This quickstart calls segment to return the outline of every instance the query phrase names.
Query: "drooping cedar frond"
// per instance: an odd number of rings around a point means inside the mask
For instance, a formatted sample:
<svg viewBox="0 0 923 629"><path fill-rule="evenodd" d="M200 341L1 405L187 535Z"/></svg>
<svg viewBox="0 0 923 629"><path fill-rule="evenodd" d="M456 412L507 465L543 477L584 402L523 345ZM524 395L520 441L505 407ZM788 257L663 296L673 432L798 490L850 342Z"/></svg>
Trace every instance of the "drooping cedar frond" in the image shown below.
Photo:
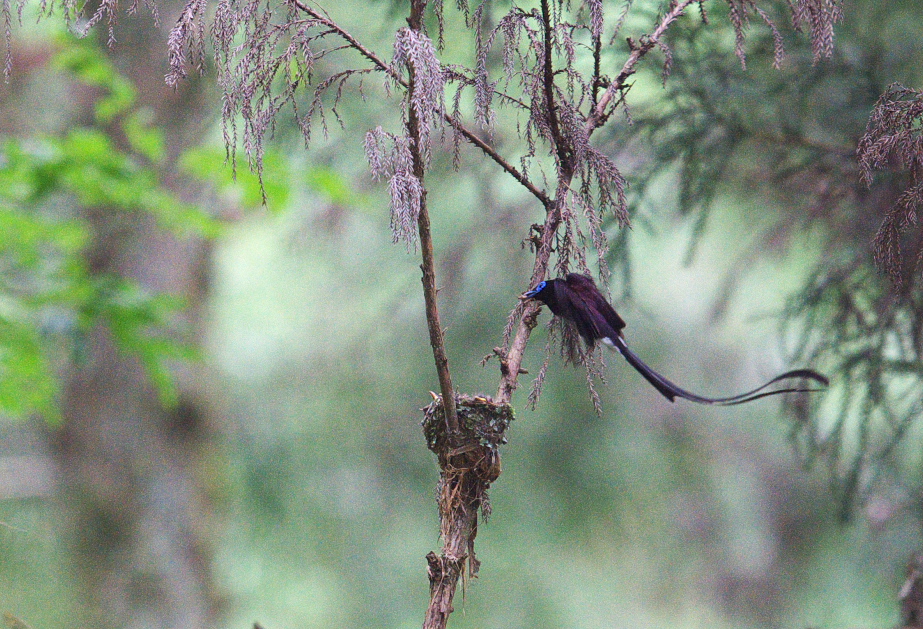
<svg viewBox="0 0 923 629"><path fill-rule="evenodd" d="M222 114L224 137L233 159L240 145L253 170L261 177L265 141L274 133L279 115L286 109L290 111L306 142L310 142L313 128L317 124L326 134L328 114L339 122L338 108L347 83L356 82L361 91L361 77L371 72L387 73L387 65L383 62L365 67L350 66L326 74L326 65L316 74L316 64L343 50L348 34L341 30L319 9L309 7L298 0L283 0L281 4L272 0L219 0L216 5L210 33L215 50L215 64L224 99ZM196 71L204 65L204 53L206 0L188 0L169 38L170 70L166 78L168 84L173 84L187 74L191 65Z"/></svg>
<svg viewBox="0 0 923 629"><path fill-rule="evenodd" d="M805 22L809 27L815 63L822 58L829 58L833 55L834 43L834 27L843 17L841 0L789 0L794 26L799 29Z"/></svg>
<svg viewBox="0 0 923 629"><path fill-rule="evenodd" d="M5 45L4 76L8 81L12 71L12 5L7 1L2 4L3 21ZM20 18L20 22L23 2L20 2L19 6Z"/></svg>
<svg viewBox="0 0 923 629"><path fill-rule="evenodd" d="M107 43L110 48L117 43L115 31L118 20L120 5L119 0L99 0L95 10L91 16L86 17L86 9L95 5L79 0L39 0L37 10L39 19L52 16L59 9L68 28L85 35L98 24L105 24L107 29ZM3 23L3 34L5 49L4 77L9 80L12 70L12 41L14 17L22 26L24 9L27 5L27 0L3 0L0 4L0 13ZM144 6L150 13L155 26L160 24L159 12L155 0L144 0ZM126 6L122 5L121 10L131 14L137 13L139 8L139 0L133 0Z"/></svg>
<svg viewBox="0 0 923 629"><path fill-rule="evenodd" d="M871 186L875 171L887 170L896 171L908 180L903 191L886 213L874 241L875 261L897 286L907 288L906 283L919 274L923 260L923 233L918 225L918 211L923 205L923 92L892 84L876 103L864 134L860 140L857 152L862 179L865 184Z"/></svg>
<svg viewBox="0 0 923 629"><path fill-rule="evenodd" d="M923 301L918 294L898 295L889 292L887 285L866 260L859 258L848 264L832 264L830 271L819 271L799 294L790 301L787 309L785 336L794 340L793 356L836 374L833 387L816 413L792 400L790 410L795 419L790 436L804 462L822 461L827 467L831 486L841 505L841 518L849 518L858 502L875 487L881 473L900 461L913 460L899 456L898 449L916 447L907 438L912 431L920 432L920 400L923 395Z"/></svg>
<svg viewBox="0 0 923 629"><path fill-rule="evenodd" d="M813 54L815 63L824 58L830 58L833 53L834 25L842 19L841 0L788 0L792 21L796 29L800 29L804 23L809 26ZM759 0L726 0L729 7L729 17L735 32L735 51L742 65L746 65L745 41L752 17L758 17L770 30L773 36L775 64L777 68L781 66L784 56L783 39L778 27L767 7L760 6Z"/></svg>
<svg viewBox="0 0 923 629"><path fill-rule="evenodd" d="M874 171L884 169L893 161L900 168L919 172L923 163L923 137L920 132L920 126L923 121L923 92L906 88L899 84L892 84L879 98L870 116L865 135L860 140L858 152L863 180L867 184L871 183Z"/></svg>
<svg viewBox="0 0 923 629"><path fill-rule="evenodd" d="M205 37L206 33L205 18L208 0L188 0L168 39L169 71L166 76L166 82L168 86L175 87L179 80L186 77L190 58L194 60L192 64L197 72L202 72L205 67Z"/></svg>
<svg viewBox="0 0 923 629"><path fill-rule="evenodd" d="M413 171L413 160L410 148L410 139L404 135L392 134L384 131L380 126L366 134L365 143L365 151L372 175L376 179L387 179L391 203L391 227L394 243L404 241L409 250L415 247L417 235L417 221L420 213L423 191L423 186Z"/></svg>
<svg viewBox="0 0 923 629"><path fill-rule="evenodd" d="M431 41L424 33L408 28L400 28L395 39L392 72L395 77L401 75L406 67L413 76L414 88L410 95L409 106L413 108L419 127L420 151L428 166L431 153L430 148L432 131L442 126L442 116L445 111L444 103L445 79L443 70ZM404 112L406 121L407 112Z"/></svg>
<svg viewBox="0 0 923 629"><path fill-rule="evenodd" d="M776 67L780 67L784 54L781 44L781 36L775 24L766 11L757 5L756 0L727 0L729 8L729 15L735 34L735 52L742 66L746 67L746 54L745 50L746 30L750 27L751 14L759 17L772 32L776 46L774 51Z"/></svg>
<svg viewBox="0 0 923 629"><path fill-rule="evenodd" d="M602 414L602 402L596 387L597 382L606 385L604 351L600 346L589 349L585 347L575 326L572 322L560 317L553 317L545 326L548 331L548 336L544 352L544 359L542 365L532 383L528 397L528 405L534 409L540 398L553 352L557 349L564 363L582 367L585 371L587 388L597 416Z"/></svg>

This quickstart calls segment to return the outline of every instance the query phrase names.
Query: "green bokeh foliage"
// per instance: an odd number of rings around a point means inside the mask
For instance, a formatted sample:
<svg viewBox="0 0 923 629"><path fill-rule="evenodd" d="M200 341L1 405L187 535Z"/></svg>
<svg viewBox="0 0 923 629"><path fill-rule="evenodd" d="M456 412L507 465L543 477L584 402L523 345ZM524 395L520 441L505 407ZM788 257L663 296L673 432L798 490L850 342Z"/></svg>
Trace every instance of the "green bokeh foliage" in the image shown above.
<svg viewBox="0 0 923 629"><path fill-rule="evenodd" d="M170 360L195 358L195 349L168 336L165 329L184 303L176 297L152 293L130 278L92 273L84 256L94 234L80 210L90 209L105 212L145 212L155 217L159 226L180 236L210 237L218 234L221 224L201 210L180 200L163 185L159 168L164 158L164 140L161 132L146 120L146 112L138 107L135 89L89 40L59 39L54 66L75 81L99 90L92 126L72 128L64 134L5 139L0 156L0 300L0 413L16 418L38 414L53 422L61 420L57 402L60 370L68 361L79 360L86 333L99 323L109 327L120 350L137 356L146 368L163 404L175 404L178 395L169 367ZM124 138L124 147L114 139Z"/></svg>

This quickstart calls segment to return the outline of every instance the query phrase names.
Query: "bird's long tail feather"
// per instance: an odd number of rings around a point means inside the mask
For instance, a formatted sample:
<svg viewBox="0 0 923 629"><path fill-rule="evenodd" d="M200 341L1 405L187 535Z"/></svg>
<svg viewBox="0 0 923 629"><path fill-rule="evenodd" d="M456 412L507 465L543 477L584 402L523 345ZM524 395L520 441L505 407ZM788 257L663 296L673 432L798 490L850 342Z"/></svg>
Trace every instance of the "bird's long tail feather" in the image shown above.
<svg viewBox="0 0 923 629"><path fill-rule="evenodd" d="M648 366L632 351L628 348L624 340L620 337L613 340L608 338L603 341L611 341L606 344L617 350L626 360L635 369L666 398L673 402L678 397L700 404L729 406L746 403L765 397L784 393L816 391L820 389L800 387L789 387L764 391L770 386L780 381L796 379L814 381L825 387L829 385L828 379L818 372L808 369L801 369L788 371L772 379L756 389L734 396L722 398L711 398L700 396L685 390L658 373Z"/></svg>

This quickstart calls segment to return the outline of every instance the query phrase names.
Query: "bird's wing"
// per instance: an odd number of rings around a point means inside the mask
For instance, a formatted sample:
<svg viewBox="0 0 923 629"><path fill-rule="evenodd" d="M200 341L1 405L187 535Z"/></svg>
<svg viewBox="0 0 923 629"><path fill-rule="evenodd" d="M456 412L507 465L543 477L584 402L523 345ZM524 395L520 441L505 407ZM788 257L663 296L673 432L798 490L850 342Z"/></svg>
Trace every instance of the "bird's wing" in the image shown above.
<svg viewBox="0 0 923 629"><path fill-rule="evenodd" d="M678 397L700 404L730 406L749 402L768 396L792 392L809 392L819 390L805 387L789 387L764 391L771 385L786 380L811 380L825 387L829 385L829 379L814 370L806 369L792 370L777 376L756 389L734 396L722 398L712 398L700 396L685 390L658 373L648 366L633 352L629 349L622 338L613 339L612 347L619 351L629 364L633 367L663 395L672 402Z"/></svg>
<svg viewBox="0 0 923 629"><path fill-rule="evenodd" d="M621 335L621 330L625 327L625 323L608 302L596 286L593 280L589 276L574 273L567 275L563 292L575 320L579 318L586 320L578 323L578 327L588 344L592 345L597 339L609 338L613 339Z"/></svg>
<svg viewBox="0 0 923 629"><path fill-rule="evenodd" d="M596 340L604 336L599 325L602 319L590 301L567 282L558 280L554 285L555 295L558 310L557 315L574 323L578 332L588 346L593 346Z"/></svg>

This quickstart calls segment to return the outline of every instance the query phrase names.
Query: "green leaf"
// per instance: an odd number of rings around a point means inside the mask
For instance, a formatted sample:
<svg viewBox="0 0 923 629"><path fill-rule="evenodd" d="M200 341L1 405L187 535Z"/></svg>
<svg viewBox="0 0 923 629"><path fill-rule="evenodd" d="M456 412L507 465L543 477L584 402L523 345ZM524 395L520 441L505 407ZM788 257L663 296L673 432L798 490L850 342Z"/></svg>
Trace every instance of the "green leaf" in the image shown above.
<svg viewBox="0 0 923 629"><path fill-rule="evenodd" d="M239 169L235 172L224 150L200 147L184 152L179 161L179 167L184 173L211 184L221 193L232 198L235 203L248 208L254 208L263 206L264 190L268 208L275 210L283 207L287 204L291 190L289 184L291 176L286 160L278 152L266 152L263 161L263 180L261 185L259 176L250 170Z"/></svg>
<svg viewBox="0 0 923 629"><path fill-rule="evenodd" d="M58 384L43 350L43 344L36 328L27 321L13 319L0 315L0 413L12 417L25 417L36 413L41 414L48 420L56 423L60 421L60 414L57 408Z"/></svg>
<svg viewBox="0 0 923 629"><path fill-rule="evenodd" d="M352 187L342 174L335 170L324 166L310 169L307 176L308 183L314 191L323 196L332 203L343 206L354 206L362 197L354 192Z"/></svg>
<svg viewBox="0 0 923 629"><path fill-rule="evenodd" d="M185 302L177 297L164 294L151 294L135 282L113 276L106 276L98 279L98 293L91 307L97 310L94 316L106 322L119 349L139 358L158 393L161 403L171 407L178 402L178 391L169 366L171 361L190 361L200 359L199 351L193 346L167 336L167 331L178 314L185 306Z"/></svg>
<svg viewBox="0 0 923 629"><path fill-rule="evenodd" d="M155 164L162 162L165 154L165 140L162 131L151 124L151 112L145 109L131 112L124 120L123 127L127 139L131 145L131 148Z"/></svg>
<svg viewBox="0 0 923 629"><path fill-rule="evenodd" d="M91 39L62 38L63 47L53 60L53 65L60 69L72 73L84 84L105 89L108 93L98 100L95 106L96 117L100 123L107 124L131 109L137 101L137 93L131 82L120 75L106 56L101 53Z"/></svg>
<svg viewBox="0 0 923 629"><path fill-rule="evenodd" d="M8 139L0 147L0 312L0 414L22 418L37 413L57 422L58 371L65 360L79 363L88 332L99 324L107 325L120 351L136 356L143 365L163 404L176 404L179 395L171 367L177 362L198 359L197 348L178 339L177 315L186 305L174 297L149 293L133 281L110 275L93 275L83 254L91 236L91 227L83 220L72 216L80 207L112 212L143 212L155 217L159 226L177 235L215 236L222 225L201 208L184 202L163 186L158 167L165 154L163 133L152 124L150 112L135 109L136 95L132 83L120 75L92 42L62 37L62 47L54 63L84 84L101 88L104 94L97 104L97 122L107 128L74 128L59 137L38 137L25 140ZM125 142L113 141L112 130L120 131Z"/></svg>

